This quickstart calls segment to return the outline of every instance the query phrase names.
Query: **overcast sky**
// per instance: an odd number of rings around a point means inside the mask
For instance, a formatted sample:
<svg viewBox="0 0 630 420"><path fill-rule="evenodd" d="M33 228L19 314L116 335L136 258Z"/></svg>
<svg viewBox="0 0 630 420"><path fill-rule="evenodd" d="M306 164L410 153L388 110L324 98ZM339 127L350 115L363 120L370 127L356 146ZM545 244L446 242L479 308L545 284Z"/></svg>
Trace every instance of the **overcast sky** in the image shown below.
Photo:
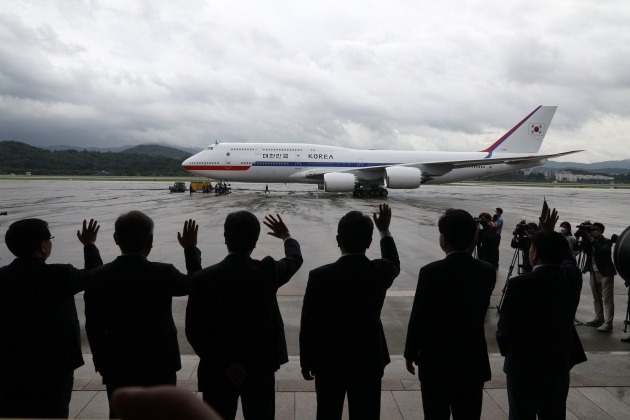
<svg viewBox="0 0 630 420"><path fill-rule="evenodd" d="M475 1L319 0L309 1L97 0L0 0L0 140L16 140L43 146L60 144L103 147L156 143L200 149L215 141L316 143L358 148L475 151L486 147L539 105L559 106L540 152L551 153L579 149L587 150L558 160L585 162L630 159L630 2L626 0L597 1L485 0Z"/></svg>

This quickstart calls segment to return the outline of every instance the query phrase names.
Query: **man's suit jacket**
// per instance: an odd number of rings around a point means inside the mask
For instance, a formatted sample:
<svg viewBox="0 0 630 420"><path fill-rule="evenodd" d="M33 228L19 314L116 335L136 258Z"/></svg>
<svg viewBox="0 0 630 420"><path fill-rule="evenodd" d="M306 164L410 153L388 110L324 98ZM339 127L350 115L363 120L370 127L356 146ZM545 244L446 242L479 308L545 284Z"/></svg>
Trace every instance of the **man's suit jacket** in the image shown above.
<svg viewBox="0 0 630 420"><path fill-rule="evenodd" d="M576 364L586 360L581 344L574 327L574 315L579 302L579 288L581 288L581 275L576 267L544 265L535 267L533 271L510 279L507 288L501 309L496 336L501 354L505 356L504 369L505 374L533 377L543 380L546 376L555 374L564 375Z"/></svg>
<svg viewBox="0 0 630 420"><path fill-rule="evenodd" d="M51 376L65 374L84 364L80 344L80 329L74 299L75 294L84 290L88 270L79 270L68 264L46 264L43 259L34 257L17 258L7 266L0 268L0 382L9 382L17 378L37 376ZM89 269L101 265L102 261L96 245L86 245L84 249L85 267Z"/></svg>
<svg viewBox="0 0 630 420"><path fill-rule="evenodd" d="M252 259L247 253L232 253L219 263L204 269L194 275L186 312L186 336L200 358L198 375L199 389L203 390L212 375L225 375L226 368L232 361L242 364L248 373L265 373L274 372L288 359L284 327L276 296L277 289L287 283L303 264L299 243L294 239L290 238L284 241L285 257L277 262L269 256L260 261Z"/></svg>
<svg viewBox="0 0 630 420"><path fill-rule="evenodd" d="M612 248L613 242L609 239L602 236L595 240L584 240L581 247L587 253L587 259L585 267L585 271L593 271L593 261L601 275L607 277L611 277L617 274L612 258Z"/></svg>
<svg viewBox="0 0 630 420"><path fill-rule="evenodd" d="M344 255L335 262L318 268L310 272L302 310L300 336L300 357L301 367L316 374L324 372L328 373L382 375L385 367L390 361L387 345L380 317L381 311L387 291L400 271L400 262L393 237L386 236L380 242L382 259L369 260L364 254L352 254Z"/></svg>
<svg viewBox="0 0 630 420"><path fill-rule="evenodd" d="M190 277L179 272L173 265L148 261L146 257L139 255L121 255L110 263L91 271L87 282L84 296L85 302L86 330L96 369L103 377L104 382L120 380L133 380L142 378L145 374L177 372L181 367L181 363L177 338L177 333L171 310L172 296L184 296L188 294L188 284ZM190 274L201 269L200 251L195 247L188 247L185 251L187 269Z"/></svg>
<svg viewBox="0 0 630 420"><path fill-rule="evenodd" d="M442 379L452 382L478 383L488 381L491 376L484 329L484 322L491 295L496 281L496 271L493 265L476 259L469 252L452 252L443 259L422 267L419 273L417 288L410 317L404 355L406 359L417 363L420 381L428 381Z"/></svg>
<svg viewBox="0 0 630 420"><path fill-rule="evenodd" d="M497 266L499 259L499 253L500 235L496 234L496 229L491 226L486 226L478 232L478 237L479 241L477 247L477 258L481 260Z"/></svg>

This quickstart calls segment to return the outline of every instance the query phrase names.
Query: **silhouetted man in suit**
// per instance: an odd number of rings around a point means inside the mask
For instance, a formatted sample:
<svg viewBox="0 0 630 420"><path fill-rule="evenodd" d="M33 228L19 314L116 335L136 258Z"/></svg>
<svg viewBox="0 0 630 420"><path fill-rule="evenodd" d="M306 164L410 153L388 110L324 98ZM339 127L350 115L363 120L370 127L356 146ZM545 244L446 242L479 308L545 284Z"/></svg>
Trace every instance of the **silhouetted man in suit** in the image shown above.
<svg viewBox="0 0 630 420"><path fill-rule="evenodd" d="M391 210L387 204L380 204L378 213L373 214L373 221L380 233L381 259L369 260L365 254L372 241L373 223L369 217L357 211L351 211L341 218L338 225L337 243L343 255L335 262L318 268L310 272L302 309L300 339L300 361L304 380L315 380L317 399L317 420L341 419L346 392L348 396L349 415L351 419L376 419L380 418L381 380L385 367L390 360L380 316L387 290L400 272L400 263L395 243L389 232Z"/></svg>
<svg viewBox="0 0 630 420"><path fill-rule="evenodd" d="M505 358L503 369L507 376L507 385L510 419L533 419L537 418L564 419L566 414L566 400L570 383L569 372L573 366L586 360L581 344L574 327L574 316L578 305L582 280L581 273L570 256L571 252L565 237L552 230L558 215L553 209L553 222L546 229L542 220L544 230L532 236L529 257L533 271L510 279L501 310L496 337L501 353Z"/></svg>
<svg viewBox="0 0 630 420"><path fill-rule="evenodd" d="M479 222L479 228L477 236L477 258L487 262L498 268L499 252L499 245L500 237L496 232L495 224L492 222L492 218L489 213L481 213L478 218Z"/></svg>
<svg viewBox="0 0 630 420"><path fill-rule="evenodd" d="M596 222L592 224L591 230L584 231L584 239L579 242L580 248L586 253L587 257L585 271L590 272L590 285L594 303L595 318L584 325L597 327L598 331L603 332L611 332L613 328L612 324L614 315L614 277L617 273L612 260L612 248L614 241L603 236L604 230L604 224Z"/></svg>
<svg viewBox="0 0 630 420"><path fill-rule="evenodd" d="M445 258L422 267L419 273L417 288L410 317L404 354L408 372L415 374L414 362L418 367L418 374L421 384L423 410L426 419L449 419L452 413L453 419L478 419L481 415L484 382L490 379L491 375L484 330L485 317L496 280L496 271L494 265L475 259L471 253L476 244L477 226L472 216L462 209L449 209L440 218L438 222L440 248L447 254Z"/></svg>
<svg viewBox="0 0 630 420"><path fill-rule="evenodd" d="M209 404L226 420L235 418L238 400L240 396L245 419L273 419L275 415L275 373L288 359L284 327L276 296L277 289L287 283L302 265L302 258L298 242L290 236L289 230L279 216L268 215L263 223L272 230L268 234L284 241L285 258L277 261L268 256L260 261L250 258L260 235L260 222L251 212L239 211L227 216L224 226L224 238L229 254L224 260L194 275L186 313L186 336L200 358L198 373L198 386L203 395L203 399Z"/></svg>
<svg viewBox="0 0 630 420"><path fill-rule="evenodd" d="M0 269L0 418L68 418L72 390L74 370L84 364L81 351L79 322L74 299L75 294L84 290L88 270L79 270L68 264L45 264L51 254L53 239L45 221L38 219L24 219L12 223L6 232L5 241L8 248L16 257L12 263ZM93 218L88 225L84 219L82 230L77 232L78 239L84 246L85 269L89 269L101 265L102 261L95 243L99 227Z"/></svg>
<svg viewBox="0 0 630 420"><path fill-rule="evenodd" d="M176 329L171 310L172 296L184 296L188 294L189 276L179 272L173 265L148 261L147 257L152 249L154 224L151 218L139 211L132 211L120 216L115 223L114 240L123 253L112 262L90 272L84 295L85 303L86 330L96 370L102 375L110 403L110 419L116 416L111 405L111 397L114 390L126 386L143 386L167 384L176 385L176 372L181 369L181 364ZM196 246L198 227L193 219L184 222L183 233L177 235L180 244L184 249L188 274L201 270L200 251Z"/></svg>

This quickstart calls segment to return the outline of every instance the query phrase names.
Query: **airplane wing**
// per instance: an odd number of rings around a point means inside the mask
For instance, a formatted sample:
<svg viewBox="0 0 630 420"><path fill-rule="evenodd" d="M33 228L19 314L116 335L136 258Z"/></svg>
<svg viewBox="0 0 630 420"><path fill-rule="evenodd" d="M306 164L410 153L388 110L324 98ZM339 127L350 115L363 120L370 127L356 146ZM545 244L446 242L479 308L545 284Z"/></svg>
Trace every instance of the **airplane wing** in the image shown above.
<svg viewBox="0 0 630 420"><path fill-rule="evenodd" d="M385 165L353 168L334 172L350 173L355 175L362 180L367 180L382 179L383 173L383 169L391 166L412 167L418 168L425 174L432 177L445 175L447 173L456 168L463 168L481 165L506 164L518 164L540 160L541 161L583 151L581 150L573 150L575 151L563 152L554 154L511 157L487 157L482 159L470 160L453 160L422 162L409 163L394 165ZM312 179L323 179L325 174L331 172L329 168L319 168L305 171L303 175L307 178Z"/></svg>
<svg viewBox="0 0 630 420"><path fill-rule="evenodd" d="M518 164L535 161L542 161L574 153L581 152L582 150L573 151L544 155L539 155L512 157L491 157L482 159L474 160L446 161L426 162L418 163L402 164L398 166L415 167L421 170L428 175L435 176L440 176L445 174L456 168L463 168L481 165L506 164Z"/></svg>

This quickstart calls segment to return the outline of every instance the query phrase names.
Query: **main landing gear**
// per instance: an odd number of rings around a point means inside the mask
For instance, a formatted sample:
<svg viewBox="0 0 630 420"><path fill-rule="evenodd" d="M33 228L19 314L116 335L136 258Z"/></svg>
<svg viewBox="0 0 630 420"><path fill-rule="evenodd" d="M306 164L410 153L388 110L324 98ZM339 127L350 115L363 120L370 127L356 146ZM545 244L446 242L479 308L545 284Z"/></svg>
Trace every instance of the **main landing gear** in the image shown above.
<svg viewBox="0 0 630 420"><path fill-rule="evenodd" d="M353 197L384 197L388 195L388 190L384 188L377 185L365 185L357 184L354 188L353 193Z"/></svg>

